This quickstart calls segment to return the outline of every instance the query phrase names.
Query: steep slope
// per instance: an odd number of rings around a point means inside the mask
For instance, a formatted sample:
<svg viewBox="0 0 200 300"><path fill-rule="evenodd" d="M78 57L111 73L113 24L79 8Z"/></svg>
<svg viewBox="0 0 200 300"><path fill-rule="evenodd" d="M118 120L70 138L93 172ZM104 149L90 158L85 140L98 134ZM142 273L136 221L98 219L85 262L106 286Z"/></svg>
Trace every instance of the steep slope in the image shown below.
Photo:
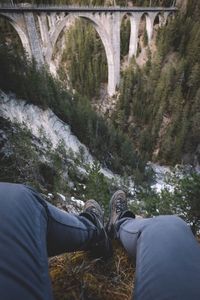
<svg viewBox="0 0 200 300"><path fill-rule="evenodd" d="M92 183L91 176L95 176L98 181L99 187L102 191L102 196L98 197L104 202L109 199L109 193L108 186L115 176L112 172L100 166L100 163L95 160L89 152L86 146L79 141L72 133L70 127L59 119L50 109L43 110L35 105L28 104L24 101L17 99L12 95L8 96L0 90L0 148L1 170L1 181L6 181L27 183L33 185L44 193L52 193L61 192L69 196L77 196L84 200L85 198L94 197L93 192L95 193L95 187L91 187ZM119 176L116 178L120 184ZM98 195L98 187L96 192Z"/></svg>
<svg viewBox="0 0 200 300"><path fill-rule="evenodd" d="M149 51L149 59L143 68L138 67L134 62L124 73L120 91L120 100L116 112L112 118L116 126L129 133L141 155L145 158L169 164L184 163L199 164L199 144L200 134L199 127L200 117L199 86L200 82L199 71L200 60L199 49L200 38L199 37L199 20L200 8L199 4L194 1L188 2L186 11L181 12L165 27L159 30L157 37L157 51L153 56Z"/></svg>

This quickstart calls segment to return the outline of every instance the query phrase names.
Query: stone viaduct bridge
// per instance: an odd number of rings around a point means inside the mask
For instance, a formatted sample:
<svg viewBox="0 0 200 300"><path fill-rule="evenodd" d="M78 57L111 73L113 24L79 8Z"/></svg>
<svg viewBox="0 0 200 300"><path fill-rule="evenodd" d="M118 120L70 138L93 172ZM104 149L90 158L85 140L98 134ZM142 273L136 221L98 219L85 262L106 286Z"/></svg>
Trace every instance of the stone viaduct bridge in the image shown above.
<svg viewBox="0 0 200 300"><path fill-rule="evenodd" d="M42 6L37 6L21 4L21 5L8 6L0 5L0 16L6 17L18 34L21 40L22 44L28 55L36 61L39 67L44 64L50 65L52 58L54 47L61 32L67 28L69 21L72 16L76 18L83 18L88 20L92 23L100 37L104 46L107 59L108 69L108 93L111 97L115 92L120 80L120 30L121 22L124 16L128 15L130 19L131 28L129 46L129 59L137 53L139 26L142 17L146 17L146 28L149 44L152 38L155 20L159 20L159 26L165 25L170 14L174 14L178 9L174 7L118 7L114 6L110 7L101 7L57 6L48 5Z"/></svg>

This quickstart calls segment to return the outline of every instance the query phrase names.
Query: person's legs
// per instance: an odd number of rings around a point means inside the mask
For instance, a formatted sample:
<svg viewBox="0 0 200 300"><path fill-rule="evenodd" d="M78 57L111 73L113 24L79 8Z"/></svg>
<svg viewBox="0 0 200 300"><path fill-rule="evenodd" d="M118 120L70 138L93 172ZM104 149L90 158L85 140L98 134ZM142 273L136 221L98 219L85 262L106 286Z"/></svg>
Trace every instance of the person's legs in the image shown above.
<svg viewBox="0 0 200 300"><path fill-rule="evenodd" d="M93 241L98 240L98 231L96 226L87 218L83 216L79 215L71 214L59 209L53 205L45 201L44 205L45 203L48 218L47 233L47 248L48 256L53 256L58 255L65 252L71 252L81 250L87 250L90 246ZM38 193L33 191L35 196L39 197Z"/></svg>
<svg viewBox="0 0 200 300"><path fill-rule="evenodd" d="M48 272L48 255L55 255L66 252L89 248L90 244L96 243L101 233L92 218L90 220L85 216L76 216L62 211L50 204L44 201L37 192L35 192L32 188L17 184L0 183L0 279L0 294L3 300L20 299L38 300L43 299L52 299L51 287Z"/></svg>
<svg viewBox="0 0 200 300"><path fill-rule="evenodd" d="M81 250L90 250L91 253L99 257L102 256L106 257L110 255L110 246L103 224L103 212L100 207L98 203L94 200L88 200L85 205L85 209L80 215L76 215L62 211L49 203L45 202L48 216L47 237L47 250L49 256L54 256L65 252L69 252Z"/></svg>
<svg viewBox="0 0 200 300"><path fill-rule="evenodd" d="M108 229L115 233L115 237L119 239L129 255L136 258L136 279L134 295L134 300L200 300L200 248L191 231L187 224L182 220L175 216L162 216L146 219L140 219L128 218L132 215L127 210L127 204L125 195L122 191L118 191L113 196L110 203L110 217Z"/></svg>
<svg viewBox="0 0 200 300"><path fill-rule="evenodd" d="M184 221L175 216L159 216L159 217L148 219L125 219L119 220L117 225L118 229L118 237L130 256L136 256L136 278L134 296L135 300L200 300L200 247L194 237L190 229Z"/></svg>
<svg viewBox="0 0 200 300"><path fill-rule="evenodd" d="M53 299L52 295L50 282L48 272L48 264L46 244L47 217L46 212L42 204L38 200L37 202L32 194L25 186L21 185L4 183L0 183L0 294L2 299L7 300L17 299L40 300L46 300Z"/></svg>

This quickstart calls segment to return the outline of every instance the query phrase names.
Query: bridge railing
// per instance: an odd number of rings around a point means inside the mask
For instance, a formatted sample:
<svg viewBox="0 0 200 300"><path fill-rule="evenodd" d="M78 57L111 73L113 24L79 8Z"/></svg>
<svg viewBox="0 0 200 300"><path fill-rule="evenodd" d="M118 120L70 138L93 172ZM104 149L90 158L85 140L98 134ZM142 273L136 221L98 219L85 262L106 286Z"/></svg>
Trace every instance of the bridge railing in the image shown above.
<svg viewBox="0 0 200 300"><path fill-rule="evenodd" d="M11 4L1 3L0 6L0 11L48 11L52 12L52 11L56 12L56 11L60 12L65 11L74 12L78 11L85 12L92 12L90 11L99 12L139 12L152 11L150 12L156 11L160 12L161 11L168 11L173 12L178 10L175 6L169 7L134 7L112 6L81 6L75 5L71 6L63 5L54 5L38 4L40 5L24 3L20 4Z"/></svg>

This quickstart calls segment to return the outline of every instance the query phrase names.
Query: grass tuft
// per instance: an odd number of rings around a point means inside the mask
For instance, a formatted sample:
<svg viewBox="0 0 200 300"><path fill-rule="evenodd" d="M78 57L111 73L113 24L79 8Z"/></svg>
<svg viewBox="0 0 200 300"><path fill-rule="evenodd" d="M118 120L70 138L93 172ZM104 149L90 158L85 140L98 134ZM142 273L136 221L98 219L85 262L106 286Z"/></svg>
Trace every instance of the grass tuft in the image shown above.
<svg viewBox="0 0 200 300"><path fill-rule="evenodd" d="M96 300L108 300L112 299L119 300L127 300L131 298L134 282L134 277L135 267L132 261L128 257L121 245L115 240L113 244L114 253L112 258L105 262L100 259L95 259L91 258L89 253L83 252L79 252L69 253L54 257L49 260L50 274L52 281L53 291L55 300L75 300L79 299Z"/></svg>

